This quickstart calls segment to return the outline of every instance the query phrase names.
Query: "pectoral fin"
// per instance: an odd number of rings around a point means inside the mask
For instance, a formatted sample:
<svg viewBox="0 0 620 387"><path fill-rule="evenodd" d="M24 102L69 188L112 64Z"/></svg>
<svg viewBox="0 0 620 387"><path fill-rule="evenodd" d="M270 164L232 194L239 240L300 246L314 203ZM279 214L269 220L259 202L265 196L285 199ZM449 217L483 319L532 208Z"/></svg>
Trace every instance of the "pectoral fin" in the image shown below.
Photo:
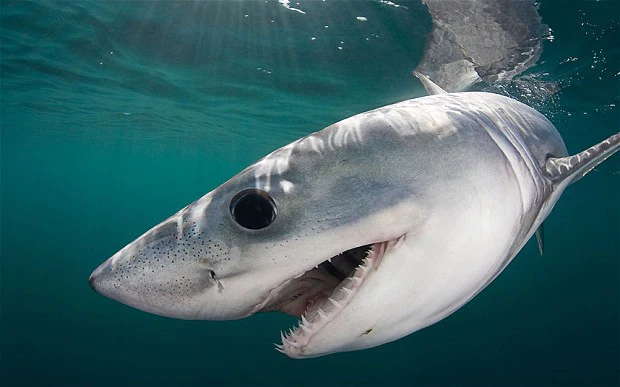
<svg viewBox="0 0 620 387"><path fill-rule="evenodd" d="M605 140L575 155L559 158L549 158L546 163L545 168L548 177L557 185L561 183L567 184L571 184L579 180L595 167L616 152L620 147L620 132Z"/></svg>
<svg viewBox="0 0 620 387"><path fill-rule="evenodd" d="M536 236L538 248L540 256L543 256L544 250L544 221L539 227L536 232Z"/></svg>

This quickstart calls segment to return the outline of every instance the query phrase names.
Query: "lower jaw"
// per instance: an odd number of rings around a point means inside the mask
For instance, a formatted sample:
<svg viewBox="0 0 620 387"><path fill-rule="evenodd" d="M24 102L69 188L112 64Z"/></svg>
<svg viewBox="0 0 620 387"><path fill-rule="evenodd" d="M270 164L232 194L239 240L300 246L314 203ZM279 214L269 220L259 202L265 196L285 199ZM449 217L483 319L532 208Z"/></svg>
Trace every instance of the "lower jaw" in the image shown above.
<svg viewBox="0 0 620 387"><path fill-rule="evenodd" d="M291 357L305 357L300 355L311 339L315 335L341 312L355 296L358 291L368 277L378 266L389 242L383 242L371 245L366 254L365 258L361 260L360 264L351 271L345 279L340 282L325 296L309 302L296 327L291 329L286 333L281 333L282 345L276 345L277 350L286 354Z"/></svg>

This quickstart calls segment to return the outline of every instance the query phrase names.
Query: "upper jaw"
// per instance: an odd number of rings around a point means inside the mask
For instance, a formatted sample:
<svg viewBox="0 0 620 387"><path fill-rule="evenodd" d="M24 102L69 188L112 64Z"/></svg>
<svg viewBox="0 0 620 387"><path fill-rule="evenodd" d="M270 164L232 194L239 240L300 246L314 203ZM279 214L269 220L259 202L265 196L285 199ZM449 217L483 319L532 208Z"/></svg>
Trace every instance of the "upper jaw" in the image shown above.
<svg viewBox="0 0 620 387"><path fill-rule="evenodd" d="M322 294L329 295L345 278L356 267L362 263L362 259L366 257L365 253L352 265L346 274L339 278L335 277L332 271L327 268L326 263L331 266L341 259L346 252L356 249L358 247L354 246L337 254L323 257L319 260L316 260L314 266L309 266L298 272L271 289L263 300L253 308L251 314L260 312L277 311L299 317L306 311L308 306L307 301L311 301ZM363 246L366 251L371 250L372 245ZM295 304L304 304L303 309ZM323 290L330 288L327 293Z"/></svg>

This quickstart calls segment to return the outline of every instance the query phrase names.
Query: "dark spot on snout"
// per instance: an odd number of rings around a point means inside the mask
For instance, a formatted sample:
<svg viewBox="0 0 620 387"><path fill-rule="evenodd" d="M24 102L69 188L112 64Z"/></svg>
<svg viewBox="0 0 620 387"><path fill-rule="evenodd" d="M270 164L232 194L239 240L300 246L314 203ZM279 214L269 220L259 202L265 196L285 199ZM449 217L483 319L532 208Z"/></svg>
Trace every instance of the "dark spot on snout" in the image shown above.
<svg viewBox="0 0 620 387"><path fill-rule="evenodd" d="M211 280L217 284L218 288L218 292L222 292L222 291L224 288L222 284L216 276L216 273L212 270L210 270L210 274Z"/></svg>
<svg viewBox="0 0 620 387"><path fill-rule="evenodd" d="M363 333L359 336L363 336L367 335L372 332L374 328L370 328L368 329Z"/></svg>

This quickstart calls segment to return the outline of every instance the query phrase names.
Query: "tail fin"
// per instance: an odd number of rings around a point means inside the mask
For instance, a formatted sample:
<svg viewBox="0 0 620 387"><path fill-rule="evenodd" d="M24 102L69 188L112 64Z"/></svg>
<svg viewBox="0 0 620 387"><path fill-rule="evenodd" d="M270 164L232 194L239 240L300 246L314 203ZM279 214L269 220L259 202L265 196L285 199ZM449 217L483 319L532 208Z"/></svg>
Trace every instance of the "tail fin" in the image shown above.
<svg viewBox="0 0 620 387"><path fill-rule="evenodd" d="M547 160L545 167L547 175L556 185L563 182L567 185L576 182L584 176L596 166L615 153L620 147L620 132L613 135L607 139L575 155L559 158L551 158Z"/></svg>

